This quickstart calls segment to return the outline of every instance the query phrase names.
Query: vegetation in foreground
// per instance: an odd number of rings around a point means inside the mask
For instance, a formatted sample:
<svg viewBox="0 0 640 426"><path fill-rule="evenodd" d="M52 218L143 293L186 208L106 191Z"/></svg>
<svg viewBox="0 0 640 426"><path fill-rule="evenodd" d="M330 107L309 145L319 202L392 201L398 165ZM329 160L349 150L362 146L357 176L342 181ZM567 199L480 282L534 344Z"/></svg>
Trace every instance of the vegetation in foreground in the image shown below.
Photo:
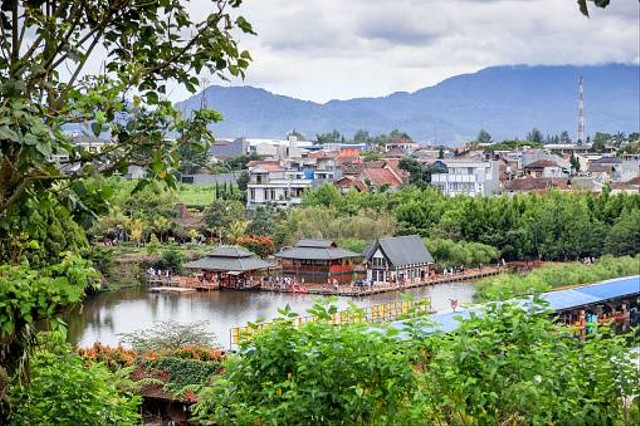
<svg viewBox="0 0 640 426"><path fill-rule="evenodd" d="M537 268L525 276L521 276L517 274L503 274L484 278L477 283L474 298L477 302L484 302L509 299L526 295L542 293L560 287L592 283L613 278L640 274L640 256L631 257L627 256L617 258L605 256L591 265L585 265L579 262L555 265L549 265Z"/></svg>
<svg viewBox="0 0 640 426"><path fill-rule="evenodd" d="M318 305L312 310L320 321L295 327L285 318L242 345L241 353L231 357L225 366L225 372L212 387L203 390L195 407L196 418L205 424L236 425L275 424L384 425L434 424L445 425L582 425L597 424L630 425L640 420L638 398L628 407L622 400L637 391L638 372L628 359L628 349L623 337L609 335L602 330L583 342L576 339L569 328L552 322L539 299L526 311L509 304L488 307L484 315L461 322L459 329L451 334L426 334L422 327L429 324L426 319L407 321L407 328L402 331L383 326L374 328L364 325L334 326L330 324L332 309Z"/></svg>

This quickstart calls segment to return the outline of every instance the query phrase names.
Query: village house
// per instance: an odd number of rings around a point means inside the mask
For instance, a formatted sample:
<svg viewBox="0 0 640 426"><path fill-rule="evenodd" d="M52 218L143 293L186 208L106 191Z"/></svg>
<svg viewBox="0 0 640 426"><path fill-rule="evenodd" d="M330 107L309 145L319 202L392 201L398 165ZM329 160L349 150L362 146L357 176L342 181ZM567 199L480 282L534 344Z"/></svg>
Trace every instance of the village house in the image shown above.
<svg viewBox="0 0 640 426"><path fill-rule="evenodd" d="M524 174L530 176L540 178L565 178L569 176L570 172L571 171L561 166L556 162L551 160L543 159L544 160L539 160L524 166Z"/></svg>
<svg viewBox="0 0 640 426"><path fill-rule="evenodd" d="M298 282L315 283L326 283L335 280L339 283L349 283L353 281L356 267L354 260L363 255L348 250L339 248L334 241L313 239L302 239L293 247L283 249L275 255L281 262L283 275L295 277Z"/></svg>
<svg viewBox="0 0 640 426"><path fill-rule="evenodd" d="M434 263L434 259L418 235L407 236L379 238L365 250L366 279L372 282L391 282L402 283L408 280L426 280Z"/></svg>
<svg viewBox="0 0 640 426"><path fill-rule="evenodd" d="M438 173L433 173L431 177L431 183L442 190L446 195L453 196L462 194L471 195L489 196L500 192L499 173L499 165L494 161L485 161L458 159L439 159L434 162L434 165L445 171Z"/></svg>
<svg viewBox="0 0 640 426"><path fill-rule="evenodd" d="M401 188L409 177L409 175L406 171L399 168L399 160L395 159L384 159L377 161L373 161L355 165L343 166L343 176L335 181L335 186L343 192L345 192L352 188L362 191L386 187L392 190L397 190ZM352 173L351 168L354 169Z"/></svg>

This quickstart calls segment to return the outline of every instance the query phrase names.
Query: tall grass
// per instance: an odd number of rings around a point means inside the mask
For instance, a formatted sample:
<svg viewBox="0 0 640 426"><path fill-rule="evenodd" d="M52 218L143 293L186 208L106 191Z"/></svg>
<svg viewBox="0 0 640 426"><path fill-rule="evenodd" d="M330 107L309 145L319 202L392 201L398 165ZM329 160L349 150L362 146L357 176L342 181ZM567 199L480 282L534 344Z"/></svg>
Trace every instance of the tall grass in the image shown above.
<svg viewBox="0 0 640 426"><path fill-rule="evenodd" d="M593 283L612 278L640 274L640 256L632 257L615 257L605 256L592 265L584 265L577 262L546 266L534 270L526 276L521 276L517 274L506 274L490 277L480 280L476 286L476 292L473 299L477 302L484 302L496 300L503 300L526 295L548 291L557 288L567 286Z"/></svg>

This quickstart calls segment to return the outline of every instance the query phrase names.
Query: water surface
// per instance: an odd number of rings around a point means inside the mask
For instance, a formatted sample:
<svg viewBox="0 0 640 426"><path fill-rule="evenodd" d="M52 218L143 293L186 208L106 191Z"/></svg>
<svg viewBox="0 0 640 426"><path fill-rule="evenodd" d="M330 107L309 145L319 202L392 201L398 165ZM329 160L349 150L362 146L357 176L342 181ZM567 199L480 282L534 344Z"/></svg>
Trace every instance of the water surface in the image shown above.
<svg viewBox="0 0 640 426"><path fill-rule="evenodd" d="M80 347L91 346L95 340L110 345L118 344L119 339L118 334L129 332L148 327L157 321L171 320L185 323L206 320L218 337L219 342L225 347L229 347L230 337L230 328L259 318L270 319L278 316L277 309L289 305L293 311L306 316L306 310L313 305L319 296L300 294L223 290L182 294L149 293L145 287L133 289L125 289L109 293L103 293L89 297L83 305L68 315L66 319L69 327L69 342ZM454 282L407 290L405 292L417 298L430 297L433 308L440 312L450 310L450 299L457 299L461 305L471 302L474 291L473 282ZM350 301L361 307L400 300L402 296L400 292L390 292L358 298L340 297L335 304L341 309L347 308Z"/></svg>

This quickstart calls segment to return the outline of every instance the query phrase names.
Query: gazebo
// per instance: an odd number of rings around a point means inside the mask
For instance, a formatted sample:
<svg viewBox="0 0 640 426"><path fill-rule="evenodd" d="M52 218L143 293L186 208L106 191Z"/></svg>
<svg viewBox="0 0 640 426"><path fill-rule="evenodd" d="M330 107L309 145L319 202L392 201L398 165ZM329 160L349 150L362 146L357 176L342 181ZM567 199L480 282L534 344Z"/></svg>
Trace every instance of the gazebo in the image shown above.
<svg viewBox="0 0 640 426"><path fill-rule="evenodd" d="M232 288L240 288L253 287L259 284L259 280L254 280L255 272L257 271L271 268L275 266L268 262L254 257L254 253L248 251L242 248L234 246L220 246L204 258L189 262L184 266L189 269L201 271L205 280L219 283L221 287Z"/></svg>
<svg viewBox="0 0 640 426"><path fill-rule="evenodd" d="M352 261L362 255L355 252L337 247L336 243L330 240L302 239L293 247L284 249L275 255L282 261L283 274L295 276L298 280L302 279L310 283L324 283L335 280L340 283L351 282L354 277L356 264Z"/></svg>

